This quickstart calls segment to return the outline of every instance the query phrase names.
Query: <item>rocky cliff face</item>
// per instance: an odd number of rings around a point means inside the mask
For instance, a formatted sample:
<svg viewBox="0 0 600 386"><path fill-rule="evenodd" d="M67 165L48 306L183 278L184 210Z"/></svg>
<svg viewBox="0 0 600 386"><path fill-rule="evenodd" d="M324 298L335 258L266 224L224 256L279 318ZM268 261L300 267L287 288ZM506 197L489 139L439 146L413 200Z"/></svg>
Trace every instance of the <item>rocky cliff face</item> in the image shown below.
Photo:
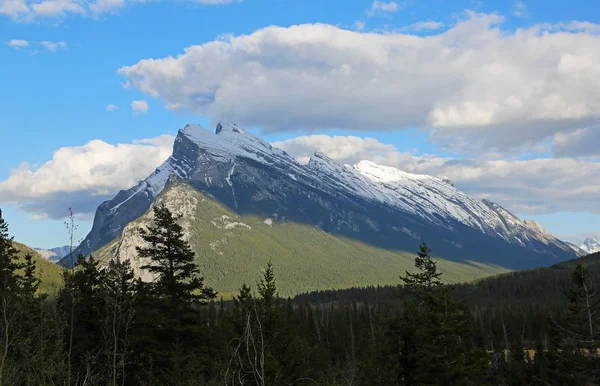
<svg viewBox="0 0 600 386"><path fill-rule="evenodd" d="M386 249L413 251L420 240L425 240L441 256L451 260L472 260L509 268L521 268L547 265L577 256L572 248L551 235L535 222L521 220L494 202L475 200L459 190L446 178L412 174L368 161L362 161L353 166L339 164L321 153L316 153L307 165L300 165L287 154L234 124L220 123L214 134L197 125L188 125L178 133L171 157L145 180L100 206L96 213L93 228L76 252L89 254L118 237L129 223L144 214L163 190L172 175L225 205L241 216L250 214L283 219L318 227L326 232L351 238Z"/></svg>

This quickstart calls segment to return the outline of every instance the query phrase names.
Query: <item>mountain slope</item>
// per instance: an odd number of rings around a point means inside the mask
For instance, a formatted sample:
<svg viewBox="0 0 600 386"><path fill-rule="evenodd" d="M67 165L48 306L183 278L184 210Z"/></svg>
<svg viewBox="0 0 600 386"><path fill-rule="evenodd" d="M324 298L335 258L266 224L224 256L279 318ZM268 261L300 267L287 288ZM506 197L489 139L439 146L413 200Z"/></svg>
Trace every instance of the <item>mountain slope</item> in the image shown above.
<svg viewBox="0 0 600 386"><path fill-rule="evenodd" d="M41 256L50 261L55 262L59 261L70 253L70 246L65 246L48 249L34 248Z"/></svg>
<svg viewBox="0 0 600 386"><path fill-rule="evenodd" d="M315 227L274 216L264 217L250 214L241 217L224 205L180 180L173 180L157 198L156 204L165 204L175 213L182 214L181 224L197 256L197 262L209 285L225 294L236 292L243 283L254 285L262 269L271 258L277 272L278 289L282 295L293 295L303 290L342 288L373 284L390 285L398 282L398 275L414 266L414 253L385 250L349 238L333 235ZM93 254L101 261L107 261L115 256L130 260L138 276L151 281L151 276L138 268L144 264L135 251L135 246L142 242L136 230L150 223L154 213L150 211L126 226L121 235ZM440 267L444 270L446 280L454 282L468 280L492 274L507 272L504 268L472 262L463 263L439 260ZM416 251L418 244L416 240L412 249Z"/></svg>
<svg viewBox="0 0 600 386"><path fill-rule="evenodd" d="M33 256L33 260L36 264L37 276L41 280L39 292L52 295L57 294L63 283L62 276L63 268L51 262L50 262L35 250L21 243L13 242L13 244L19 253L19 257L24 260L25 253L29 253Z"/></svg>
<svg viewBox="0 0 600 386"><path fill-rule="evenodd" d="M76 252L86 255L116 240L130 223L145 214L172 176L177 177L207 197L212 197L230 211L245 218L276 218L312 229L316 226L334 238L349 240L381 249L412 252L423 238L444 259L452 261L476 261L487 266L501 266L508 270L548 265L575 257L575 252L570 246L555 238L534 222L522 221L495 203L475 200L455 188L449 180L430 176L417 175L365 161L354 166L342 165L317 152L307 165L301 165L284 152L233 124L220 123L214 134L197 125L188 125L178 133L171 157L145 180L128 190L119 192L115 198L102 204L97 210L92 229ZM306 245L311 242L310 235L304 235ZM64 258L62 264L69 264Z"/></svg>

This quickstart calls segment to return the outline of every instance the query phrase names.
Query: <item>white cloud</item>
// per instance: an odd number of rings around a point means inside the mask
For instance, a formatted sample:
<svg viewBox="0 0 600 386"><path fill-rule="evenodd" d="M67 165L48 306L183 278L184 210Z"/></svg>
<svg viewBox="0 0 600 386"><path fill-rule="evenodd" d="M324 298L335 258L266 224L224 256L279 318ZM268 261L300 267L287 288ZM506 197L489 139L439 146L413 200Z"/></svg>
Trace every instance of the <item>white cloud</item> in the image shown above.
<svg viewBox="0 0 600 386"><path fill-rule="evenodd" d="M64 41L56 41L58 42L48 41L30 42L26 40L14 39L4 43L7 45L16 49L31 47L32 49L40 46L49 51L55 51L63 49L66 49L67 45ZM34 54L38 52L36 48L33 51Z"/></svg>
<svg viewBox="0 0 600 386"><path fill-rule="evenodd" d="M552 149L559 156L584 157L600 157L600 127L588 127L565 133L559 133L554 138Z"/></svg>
<svg viewBox="0 0 600 386"><path fill-rule="evenodd" d="M427 30L431 31L440 29L445 27L445 23L441 22L433 21L421 21L402 28L401 27L400 31L413 32L417 32Z"/></svg>
<svg viewBox="0 0 600 386"><path fill-rule="evenodd" d="M566 158L561 159L545 158L526 160L485 160L445 158L434 155L416 156L412 154L398 151L394 146L381 143L372 138L361 138L353 136L343 136L311 135L274 143L273 145L283 149L304 164L317 149L341 163L354 164L363 159L368 159L381 164L393 166L405 171L440 176L448 176L458 188L477 198L488 198L516 213L537 214L564 211L599 213L598 198L600 194L600 163Z"/></svg>
<svg viewBox="0 0 600 386"><path fill-rule="evenodd" d="M517 17L524 18L530 17L527 5L524 2L520 1L516 1L513 6L512 11L513 15Z"/></svg>
<svg viewBox="0 0 600 386"><path fill-rule="evenodd" d="M131 107L134 114L148 113L147 112L149 108L148 104L146 100L136 100L131 102Z"/></svg>
<svg viewBox="0 0 600 386"><path fill-rule="evenodd" d="M37 0L0 0L0 15L4 15L9 17L18 22L30 22L40 19L56 19L60 20L72 15L77 15L89 17L98 17L104 14L111 13L116 13L125 7L143 3L151 0L45 0L41 1ZM186 0L193 3L208 5L225 5L240 2L243 0Z"/></svg>
<svg viewBox="0 0 600 386"><path fill-rule="evenodd" d="M379 14L393 13L398 11L399 9L398 3L394 1L384 1L374 0L370 7L366 12L369 17Z"/></svg>
<svg viewBox="0 0 600 386"><path fill-rule="evenodd" d="M358 21L355 21L353 26L355 30L359 31L363 31L365 27L365 23L357 20Z"/></svg>
<svg viewBox="0 0 600 386"><path fill-rule="evenodd" d="M454 150L470 153L529 149L551 140L557 133L568 133L577 128L600 125L600 50L600 36L587 29L574 31L556 30L556 26L534 26L514 31L500 29L503 18L496 14L479 14L468 12L465 19L443 32L425 37L398 33L377 34L346 30L327 24L311 24L286 27L268 27L248 35L223 38L197 46L190 46L179 56L144 60L118 70L126 79L126 85L162 100L165 106L176 111L190 112L217 120L225 118L245 126L262 128L266 132L308 130L336 128L360 130L390 130L416 127L431 131L433 140Z"/></svg>
<svg viewBox="0 0 600 386"><path fill-rule="evenodd" d="M51 160L38 167L33 167L26 163L22 163L19 168L11 170L9 178L0 182L0 204L17 204L21 210L33 213L39 218L46 216L53 218L65 217L67 207L73 207L79 213L93 213L98 205L121 189L128 189L147 176L171 154L174 137L167 135L163 135L155 138L136 141L131 144L122 144L112 145L100 140L94 140L82 146L61 148L55 152Z"/></svg>
<svg viewBox="0 0 600 386"><path fill-rule="evenodd" d="M25 40L19 39L13 39L5 43L6 45L15 48L29 47L29 42Z"/></svg>
<svg viewBox="0 0 600 386"><path fill-rule="evenodd" d="M44 18L60 18L72 13L75 14L85 14L85 8L76 0L47 0L40 2L30 4L32 12L37 16Z"/></svg>
<svg viewBox="0 0 600 386"><path fill-rule="evenodd" d="M50 51L55 51L59 49L65 49L67 45L66 44L65 42L61 41L56 42L48 41L41 41L40 44L45 48Z"/></svg>
<svg viewBox="0 0 600 386"><path fill-rule="evenodd" d="M119 106L112 104L108 104L106 107L106 111L109 112L111 112L119 110Z"/></svg>

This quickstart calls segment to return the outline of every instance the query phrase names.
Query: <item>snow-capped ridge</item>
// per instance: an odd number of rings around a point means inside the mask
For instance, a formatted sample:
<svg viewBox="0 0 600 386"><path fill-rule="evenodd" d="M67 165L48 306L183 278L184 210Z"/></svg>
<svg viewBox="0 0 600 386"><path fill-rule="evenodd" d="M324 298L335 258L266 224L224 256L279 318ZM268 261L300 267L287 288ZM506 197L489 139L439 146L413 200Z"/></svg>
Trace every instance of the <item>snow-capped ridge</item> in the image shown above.
<svg viewBox="0 0 600 386"><path fill-rule="evenodd" d="M584 241L580 246L580 247L585 253L590 254L598 252L600 252L600 239L592 238L593 237L589 237L584 240Z"/></svg>
<svg viewBox="0 0 600 386"><path fill-rule="evenodd" d="M308 169L326 171L335 171L341 169L343 165L341 165L331 158L324 153L319 151L315 151L306 166Z"/></svg>
<svg viewBox="0 0 600 386"><path fill-rule="evenodd" d="M551 235L537 223L520 219L499 205L488 200L478 200L457 189L448 178L406 172L390 166L384 166L368 160L363 160L352 166L342 165L322 152L316 151L306 165L301 165L284 151L274 147L264 140L233 123L221 121L212 132L197 124L188 124L180 130L174 144L172 155L149 176L130 189L119 192L115 198L99 206L92 230L82 245L84 254L89 253L116 237L127 224L144 213L165 188L172 177L177 177L219 198L235 211L252 210L261 205L270 208L271 203L302 216L308 216L314 224L329 224L330 229L349 229L355 233L371 228L384 234L386 228L431 229L447 233L447 244L465 243L457 235L471 232L511 244L555 257L572 254L574 250Z"/></svg>
<svg viewBox="0 0 600 386"><path fill-rule="evenodd" d="M363 160L354 165L354 168L362 174L374 181L381 182L393 182L408 179L416 180L419 179L435 179L436 177L420 174L416 174L405 172L399 169L389 166L380 165L370 160Z"/></svg>
<svg viewBox="0 0 600 386"><path fill-rule="evenodd" d="M228 131L236 133L241 134L245 133L237 124L224 121L220 121L217 125L216 127L215 134L221 134L222 132L226 132Z"/></svg>

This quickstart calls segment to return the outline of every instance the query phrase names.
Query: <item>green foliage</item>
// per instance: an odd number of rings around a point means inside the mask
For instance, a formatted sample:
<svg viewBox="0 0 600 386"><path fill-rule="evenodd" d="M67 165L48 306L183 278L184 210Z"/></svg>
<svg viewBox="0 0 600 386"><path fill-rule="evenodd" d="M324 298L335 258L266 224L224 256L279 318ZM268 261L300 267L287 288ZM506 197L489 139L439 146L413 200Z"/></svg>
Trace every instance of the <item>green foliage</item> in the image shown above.
<svg viewBox="0 0 600 386"><path fill-rule="evenodd" d="M205 286L194 259L195 255L185 240L182 227L176 222L176 218L164 205L154 206L154 215L153 224L139 230L141 236L148 246L136 248L141 258L147 258L149 262L142 267L157 276L155 281L150 283L137 282L140 301L135 311L143 329L134 331L133 339L138 347L144 347L152 353L147 356L143 355L138 358L139 362L155 368L156 379L162 384L192 384L204 374L209 363L205 342L209 337L202 329L197 306L214 299L216 295L212 289Z"/></svg>
<svg viewBox="0 0 600 386"><path fill-rule="evenodd" d="M157 277L151 286L159 296L165 296L171 304L181 303L185 304L194 301L204 301L213 299L216 295L212 289L203 285L204 278L199 275L198 267L195 261L195 254L184 237L183 228L176 222L177 218L163 205L153 207L154 217L154 224L150 225L147 229L139 228L140 235L149 247L136 247L139 257L148 258L151 262L141 267Z"/></svg>
<svg viewBox="0 0 600 386"><path fill-rule="evenodd" d="M17 251L19 262L24 263L26 255L32 255L32 261L35 265L35 277L39 279L38 293L45 294L55 297L63 286L63 268L54 263L47 260L38 253L35 250L17 242L13 242L13 246ZM24 273L24 270L19 270L18 273Z"/></svg>
<svg viewBox="0 0 600 386"><path fill-rule="evenodd" d="M405 300L405 308L398 320L392 323L392 330L398 341L399 383L406 384L475 385L481 384L485 377L487 364L483 359L485 354L473 344L473 331L471 327L472 319L465 304L453 301L448 286L443 286L440 279L442 274L438 272L436 264L431 257L431 251L423 241L415 261L416 273L412 274L407 271L406 276L400 277L402 284L399 288L411 296L401 295Z"/></svg>

